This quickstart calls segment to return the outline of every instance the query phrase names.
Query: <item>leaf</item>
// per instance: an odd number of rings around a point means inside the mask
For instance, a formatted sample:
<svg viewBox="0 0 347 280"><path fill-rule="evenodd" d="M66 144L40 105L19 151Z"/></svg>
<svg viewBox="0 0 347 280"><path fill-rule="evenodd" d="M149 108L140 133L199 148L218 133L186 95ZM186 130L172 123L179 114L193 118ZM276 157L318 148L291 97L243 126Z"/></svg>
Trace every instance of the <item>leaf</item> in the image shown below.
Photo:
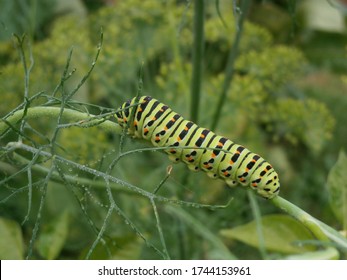
<svg viewBox="0 0 347 280"><path fill-rule="evenodd" d="M2 260L6 259L15 260L23 259L23 250L24 252L23 244L23 240L20 226L17 222L3 218L0 218L0 259Z"/></svg>
<svg viewBox="0 0 347 280"><path fill-rule="evenodd" d="M337 161L330 171L328 177L327 184L329 193L330 201L330 205L335 215L343 225L344 229L347 230L347 171L346 173L347 167L347 158L345 153L341 150Z"/></svg>
<svg viewBox="0 0 347 280"><path fill-rule="evenodd" d="M314 249L312 246L300 246L296 243L299 241L312 240L313 236L304 226L294 219L285 215L269 215L262 218L262 226L265 246L268 250L288 254L307 252ZM221 231L221 235L230 239L235 239L255 247L259 247L259 243L256 226L256 221L251 222L231 229L225 229Z"/></svg>
<svg viewBox="0 0 347 280"><path fill-rule="evenodd" d="M69 216L68 211L64 211L63 213L54 220L50 222L47 226L43 228L42 232L39 237L36 244L38 252L45 258L50 260L54 259L58 256L62 249L67 237L68 232Z"/></svg>

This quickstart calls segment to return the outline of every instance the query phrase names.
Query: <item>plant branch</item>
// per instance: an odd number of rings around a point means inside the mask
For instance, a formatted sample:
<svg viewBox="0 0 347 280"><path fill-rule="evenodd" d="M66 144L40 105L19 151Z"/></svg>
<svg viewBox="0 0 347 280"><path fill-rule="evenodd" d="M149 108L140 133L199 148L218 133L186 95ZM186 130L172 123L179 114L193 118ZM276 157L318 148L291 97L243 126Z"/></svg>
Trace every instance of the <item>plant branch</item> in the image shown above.
<svg viewBox="0 0 347 280"><path fill-rule="evenodd" d="M44 118L53 119L57 118L59 116L61 108L57 107L49 107L39 106L37 107L28 108L26 113L24 109L16 111L13 115L9 116L6 120L0 119L0 135L4 133L10 126L9 125L15 126L18 122L24 118L28 120L32 120ZM101 122L100 118L97 116L69 109L64 109L63 113L63 117L71 122L76 122L76 126L90 126L98 124L101 128L109 132L120 134L122 133L122 128L118 124L111 121L105 120Z"/></svg>
<svg viewBox="0 0 347 280"><path fill-rule="evenodd" d="M279 208L283 211L292 216L308 228L317 239L324 242L335 242L337 246L338 246L344 250L347 250L347 239L342 236L339 232L320 221L313 217L309 214L300 208L290 202L279 196L277 196L270 200L275 206ZM339 254L336 249L332 247L330 250L335 249L335 258L338 258Z"/></svg>
<svg viewBox="0 0 347 280"><path fill-rule="evenodd" d="M193 68L192 72L191 89L191 110L190 108L191 116L191 120L196 123L198 119L200 99L200 92L202 77L203 62L204 40L204 9L205 5L204 0L195 0L194 5L194 40L192 52L192 62Z"/></svg>
<svg viewBox="0 0 347 280"><path fill-rule="evenodd" d="M216 128L222 111L222 108L225 102L226 96L231 84L234 75L234 66L238 53L239 46L243 31L243 24L250 5L251 0L245 0L241 1L241 5L240 13L241 13L237 21L236 32L235 38L232 46L230 50L225 71L225 76L223 85L221 93L219 94L219 98L212 120L211 129L213 132Z"/></svg>

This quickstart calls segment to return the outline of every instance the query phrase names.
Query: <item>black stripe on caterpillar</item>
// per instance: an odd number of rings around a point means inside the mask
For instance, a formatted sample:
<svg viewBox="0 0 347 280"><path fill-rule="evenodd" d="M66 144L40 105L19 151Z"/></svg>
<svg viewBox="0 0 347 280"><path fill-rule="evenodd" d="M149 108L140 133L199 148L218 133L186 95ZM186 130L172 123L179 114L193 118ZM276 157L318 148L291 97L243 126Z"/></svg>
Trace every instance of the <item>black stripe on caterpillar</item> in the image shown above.
<svg viewBox="0 0 347 280"><path fill-rule="evenodd" d="M123 127L127 126L129 134L136 138L141 138L151 142L155 147L168 147L165 151L169 156L170 160L176 162L181 161L185 163L189 169L195 171L202 170L206 172L209 177L223 179L229 186L233 186L239 183L244 186L249 186L254 189L263 197L269 199L275 197L279 192L280 186L278 174L268 162L258 155L222 136L217 135L208 129L200 127L194 123L185 119L180 115L172 110L166 105L149 96L143 96L129 100L122 105L116 115L119 124Z"/></svg>

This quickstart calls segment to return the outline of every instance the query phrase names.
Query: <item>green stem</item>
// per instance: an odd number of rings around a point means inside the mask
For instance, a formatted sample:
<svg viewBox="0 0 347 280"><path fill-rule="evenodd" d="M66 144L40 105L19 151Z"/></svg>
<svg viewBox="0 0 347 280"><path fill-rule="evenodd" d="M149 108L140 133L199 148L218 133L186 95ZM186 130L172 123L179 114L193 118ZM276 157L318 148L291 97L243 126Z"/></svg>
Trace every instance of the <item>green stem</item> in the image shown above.
<svg viewBox="0 0 347 280"><path fill-rule="evenodd" d="M38 107L27 108L26 114L23 109L17 111L6 119L6 123L3 119L0 119L0 135L6 131L9 127L8 123L14 127L18 121L22 120L25 113L25 120L32 120L46 118L50 120L55 119L59 116L61 108L57 107L48 107L38 106ZM75 125L86 125L90 126L94 124L97 124L106 131L111 132L118 134L122 134L122 128L116 123L106 120L100 123L100 119L93 115L69 109L64 109L62 117L70 122L79 122Z"/></svg>
<svg viewBox="0 0 347 280"><path fill-rule="evenodd" d="M69 183L82 185L91 186L96 189L100 188L105 189L105 182L100 180L90 179L89 178L79 177L77 181L76 176L65 174L63 179L59 173L54 170L50 175L50 180L60 183L64 183L64 180ZM110 183L110 188L115 191L120 192L126 193L130 195L136 195L141 197L141 195L129 189L122 187L118 184ZM35 164L30 167L33 171L40 173L43 176L47 176L51 171L51 169L39 164ZM13 153L12 158L21 163L26 165L30 163L30 161L17 153Z"/></svg>
<svg viewBox="0 0 347 280"><path fill-rule="evenodd" d="M280 196L277 196L270 200L273 204L288 214L292 216L308 228L311 232L316 238L324 243L331 244L333 242L337 245L335 245L343 250L347 250L347 239L334 229L313 217L300 208L291 203ZM326 245L324 249L316 252L310 252L306 254L300 255L296 255L290 257L296 259L339 259L339 253L335 247Z"/></svg>
<svg viewBox="0 0 347 280"><path fill-rule="evenodd" d="M165 205L165 210L170 214L178 218L182 221L188 226L190 227L198 234L203 238L209 241L220 253L220 257L223 259L236 259L236 256L233 255L219 237L215 233L211 232L209 228L198 220L188 212L182 209L177 207L173 207L170 205Z"/></svg>
<svg viewBox="0 0 347 280"><path fill-rule="evenodd" d="M327 241L329 240L327 236L326 236L317 222L317 220L300 208L291 203L283 198L279 196L277 196L270 200L275 206L276 206L282 210L295 218L308 228L317 239L323 241Z"/></svg>
<svg viewBox="0 0 347 280"><path fill-rule="evenodd" d="M342 236L341 234L334 229L313 217L303 210L281 197L278 196L270 200L273 204L282 210L295 218L308 228L317 239L324 242L329 242L327 243L333 242L340 248L347 251L347 239ZM334 258L338 258L339 254L335 248L331 247L327 247L330 255L334 251Z"/></svg>
<svg viewBox="0 0 347 280"><path fill-rule="evenodd" d="M199 109L200 99L200 92L202 77L202 72L204 44L204 18L205 0L194 0L194 40L192 52L192 60L193 68L192 72L191 89L191 110L190 108L191 115L191 120L196 123L198 120Z"/></svg>
<svg viewBox="0 0 347 280"><path fill-rule="evenodd" d="M262 227L261 218L261 213L254 192L249 188L247 192L250 203L252 210L255 222L256 222L256 227L259 245L259 251L263 259L268 259L268 255L266 250L265 241L265 240Z"/></svg>
<svg viewBox="0 0 347 280"><path fill-rule="evenodd" d="M238 55L239 44L242 36L243 30L243 24L250 5L251 0L242 0L241 3L241 13L238 19L236 29L237 29L234 41L229 53L225 74L224 82L221 93L220 92L219 98L212 121L211 130L215 130L219 121L222 110L222 108L225 103L227 92L230 87L234 75L234 66L236 59Z"/></svg>
<svg viewBox="0 0 347 280"><path fill-rule="evenodd" d="M110 191L112 187L111 183L114 183L140 195L146 197L150 199L152 198L159 201L164 202L175 204L184 205L190 207L194 207L207 208L211 210L218 208L224 208L228 205L214 205L202 204L191 202L173 199L168 198L154 194L120 179L109 174L75 162L64 158L58 155L54 155L50 153L34 147L29 146L20 142L9 142L6 146L9 151L13 152L16 150L23 150L30 153L34 155L38 155L55 161L58 163L67 165L78 170L82 171L93 176L96 181L96 178L103 180L104 186L107 185ZM48 169L40 168L39 172L46 172ZM34 167L33 163L34 161L31 160L30 168ZM67 181L68 177L64 176L63 181ZM50 178L55 175L53 171L51 175L50 173ZM78 183L77 179L75 178L74 182ZM49 168L48 172L51 172ZM94 186L100 186L99 184Z"/></svg>

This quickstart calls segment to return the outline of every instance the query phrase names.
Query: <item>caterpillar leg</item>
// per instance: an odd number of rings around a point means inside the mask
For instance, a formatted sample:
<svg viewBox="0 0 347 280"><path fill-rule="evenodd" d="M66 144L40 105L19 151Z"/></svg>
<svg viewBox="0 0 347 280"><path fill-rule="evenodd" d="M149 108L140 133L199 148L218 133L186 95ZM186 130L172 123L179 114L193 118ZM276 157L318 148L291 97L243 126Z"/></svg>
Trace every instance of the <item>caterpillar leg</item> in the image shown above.
<svg viewBox="0 0 347 280"><path fill-rule="evenodd" d="M200 171L200 168L199 167L192 164L187 164L187 166L191 172L192 171L195 172Z"/></svg>
<svg viewBox="0 0 347 280"><path fill-rule="evenodd" d="M217 179L218 177L218 175L216 173L212 172L207 172L208 177L213 179Z"/></svg>
<svg viewBox="0 0 347 280"><path fill-rule="evenodd" d="M180 158L176 157L178 156L172 155L169 154L168 156L169 160L175 163L178 163L180 160Z"/></svg>
<svg viewBox="0 0 347 280"><path fill-rule="evenodd" d="M231 187L236 187L237 185L237 181L230 179L226 179L225 181L228 186Z"/></svg>

